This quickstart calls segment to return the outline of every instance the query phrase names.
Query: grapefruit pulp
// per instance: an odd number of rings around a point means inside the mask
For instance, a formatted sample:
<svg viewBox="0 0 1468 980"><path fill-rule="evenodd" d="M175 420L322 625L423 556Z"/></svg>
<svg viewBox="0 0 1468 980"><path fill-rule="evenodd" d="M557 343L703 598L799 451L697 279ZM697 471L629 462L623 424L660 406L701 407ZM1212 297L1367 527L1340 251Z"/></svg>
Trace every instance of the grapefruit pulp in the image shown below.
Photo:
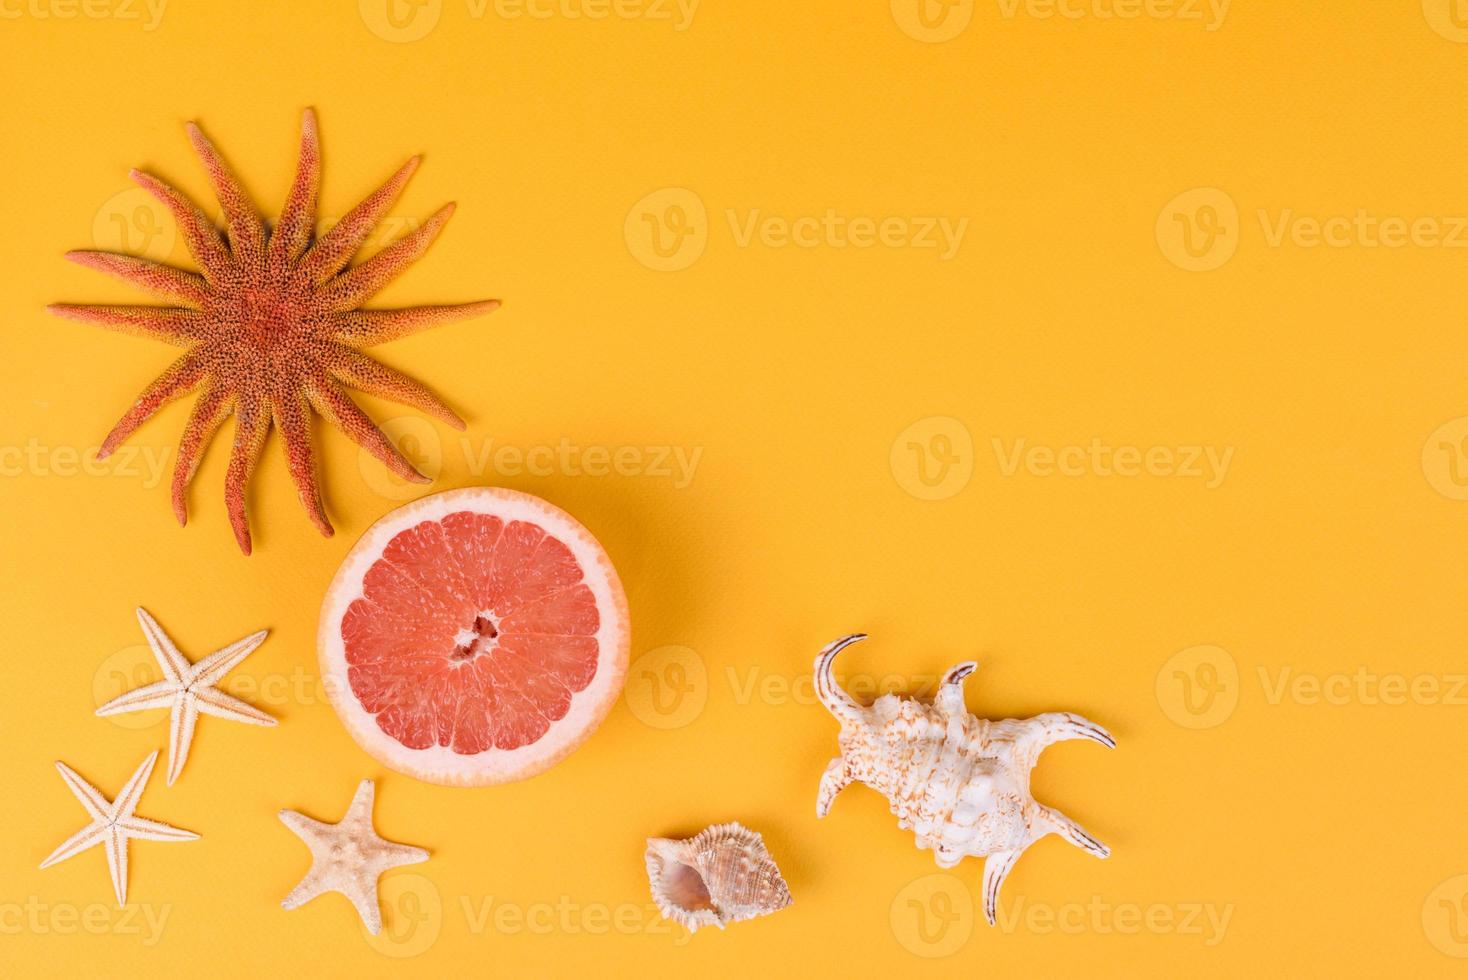
<svg viewBox="0 0 1468 980"><path fill-rule="evenodd" d="M567 513L532 495L496 488L468 488L425 497L387 515L365 533L339 568L325 599L318 635L320 667L328 696L351 735L369 754L391 769L429 782L468 786L516 781L547 769L579 746L602 722L621 691L628 660L630 629L625 595L610 560L593 536Z"/></svg>

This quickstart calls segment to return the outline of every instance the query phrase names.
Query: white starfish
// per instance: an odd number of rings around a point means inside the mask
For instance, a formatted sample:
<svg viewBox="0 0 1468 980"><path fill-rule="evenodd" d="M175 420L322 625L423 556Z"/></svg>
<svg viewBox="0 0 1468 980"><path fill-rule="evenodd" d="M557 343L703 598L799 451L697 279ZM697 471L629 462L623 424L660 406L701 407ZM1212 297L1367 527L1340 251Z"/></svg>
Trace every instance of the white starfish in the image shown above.
<svg viewBox="0 0 1468 980"><path fill-rule="evenodd" d="M166 707L170 709L169 764L166 783L171 786L179 776L187 758L198 715L202 713L262 726L275 726L276 718L218 689L215 685L263 642L269 632L262 630L212 653L197 663L191 663L177 648L157 623L142 607L135 611L149 645L164 674L165 679L127 692L96 709L98 716Z"/></svg>
<svg viewBox="0 0 1468 980"><path fill-rule="evenodd" d="M420 848L387 841L375 833L372 814L375 786L373 780L364 780L360 784L345 816L336 824L320 822L292 810L280 810L281 821L306 843L312 854L312 865L303 879L282 902L283 909L293 909L328 891L336 891L346 896L356 909L371 934L379 934L382 924L377 892L377 881L381 874L394 867L426 861L430 852Z"/></svg>
<svg viewBox="0 0 1468 980"><path fill-rule="evenodd" d="M64 842L39 866L43 869L73 856L99 843L105 843L108 863L118 904L126 905L128 861L126 844L129 838L163 841L180 841L198 839L198 834L159 822L135 816L134 812L159 754L156 749L143 762L112 801L107 800L99 791L62 762L55 763L68 787L92 816L93 822Z"/></svg>

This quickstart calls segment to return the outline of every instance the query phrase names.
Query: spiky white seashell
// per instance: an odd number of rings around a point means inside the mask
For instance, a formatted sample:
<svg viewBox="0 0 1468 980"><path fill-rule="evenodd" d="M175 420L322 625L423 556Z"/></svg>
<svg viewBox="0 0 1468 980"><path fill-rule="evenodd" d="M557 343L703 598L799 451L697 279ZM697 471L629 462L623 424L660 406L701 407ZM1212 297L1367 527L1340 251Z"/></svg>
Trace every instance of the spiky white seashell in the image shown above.
<svg viewBox="0 0 1468 980"><path fill-rule="evenodd" d="M711 826L691 839L648 838L646 861L653 897L663 915L695 933L701 926L714 925L722 929L726 924L769 914L790 905L792 900L787 886L760 835L736 822Z"/></svg>
<svg viewBox="0 0 1468 980"><path fill-rule="evenodd" d="M932 704L887 693L869 707L858 704L833 680L831 663L844 648L866 637L861 633L838 640L821 651L814 664L815 687L822 704L841 722L840 756L829 763L820 783L816 813L824 818L840 790L858 781L886 796L901 828L915 831L917 847L933 850L939 867L951 868L968 856L985 856L983 897L986 919L994 925L999 888L1022 852L1036 840L1054 833L1102 859L1110 850L1067 817L1035 801L1030 790L1030 773L1044 748L1057 741L1085 738L1114 749L1115 741L1103 728L1072 713L1048 713L1026 719L984 720L966 712L962 684L978 665L971 661L956 665L944 675Z"/></svg>

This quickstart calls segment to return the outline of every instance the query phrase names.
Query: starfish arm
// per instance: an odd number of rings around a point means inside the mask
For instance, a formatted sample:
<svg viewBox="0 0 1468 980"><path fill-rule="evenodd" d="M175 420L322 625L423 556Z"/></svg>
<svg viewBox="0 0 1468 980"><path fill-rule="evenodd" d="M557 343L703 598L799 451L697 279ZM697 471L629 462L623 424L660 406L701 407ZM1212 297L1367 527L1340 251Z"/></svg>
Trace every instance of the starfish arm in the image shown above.
<svg viewBox="0 0 1468 980"><path fill-rule="evenodd" d="M336 318L337 330L335 338L339 343L352 348L367 348L402 338L431 328L493 312L501 305L498 299L457 305L427 306L387 310L357 310L339 314Z"/></svg>
<svg viewBox="0 0 1468 980"><path fill-rule="evenodd" d="M108 833L109 825L103 822L95 822L82 829L58 846L38 867L43 869L67 859L101 842Z"/></svg>
<svg viewBox="0 0 1468 980"><path fill-rule="evenodd" d="M431 481L414 467L361 409L356 406L338 384L328 378L322 378L308 387L308 395L313 406L325 419L387 466L391 472L410 482L427 483Z"/></svg>
<svg viewBox="0 0 1468 980"><path fill-rule="evenodd" d="M350 887L341 890L357 911L369 933L376 936L381 932L382 924L380 906L377 891L376 875L365 873L351 882Z"/></svg>
<svg viewBox="0 0 1468 980"><path fill-rule="evenodd" d="M144 761L129 779L112 803L109 812L110 817L115 820L131 816L138 803L144 788L153 770L159 752L155 749Z"/></svg>
<svg viewBox="0 0 1468 980"><path fill-rule="evenodd" d="M122 713L161 708L169 708L178 697L181 689L176 682L165 680L145 685L125 693L107 702L96 709L96 716L107 716Z"/></svg>
<svg viewBox="0 0 1468 980"><path fill-rule="evenodd" d="M208 285L203 277L191 272L126 254L93 250L76 250L66 253L65 258L76 263L120 278L147 292L203 306L209 298Z"/></svg>
<svg viewBox="0 0 1468 980"><path fill-rule="evenodd" d="M218 232L207 216L188 198L170 185L142 171L134 170L130 174L131 178L166 206L174 216L190 254L199 265L206 280L214 282L228 275L235 265Z"/></svg>
<svg viewBox="0 0 1468 980"><path fill-rule="evenodd" d="M52 304L46 308L54 315L68 319L92 324L114 332L160 341L181 347L191 346L198 338L201 313L190 309L132 305L106 305Z"/></svg>
<svg viewBox="0 0 1468 980"><path fill-rule="evenodd" d="M55 764L66 785L94 819L105 818L110 810L110 804L100 792L64 763L57 761Z"/></svg>
<svg viewBox="0 0 1468 980"><path fill-rule="evenodd" d="M329 885L324 876L313 862L312 867L290 893L283 899L281 904L283 909L289 910L297 908L324 893L333 890Z"/></svg>
<svg viewBox="0 0 1468 980"><path fill-rule="evenodd" d="M264 259L266 233L263 221L237 178L209 139L195 123L189 122L186 127L191 141L202 162L225 217L230 245L240 264L257 265Z"/></svg>
<svg viewBox="0 0 1468 980"><path fill-rule="evenodd" d="M405 375L359 352L337 345L329 364L333 377L352 388L418 409L460 430L464 430L466 426L463 420L424 386Z"/></svg>
<svg viewBox="0 0 1468 980"><path fill-rule="evenodd" d="M204 378L206 370L206 360L196 352L191 351L178 358L142 393L105 438L97 454L97 459L105 459L138 428L164 406L194 390Z"/></svg>
<svg viewBox="0 0 1468 980"><path fill-rule="evenodd" d="M335 825L321 822L292 810L281 810L278 814L281 821L299 837L310 846L332 830Z"/></svg>
<svg viewBox="0 0 1468 980"><path fill-rule="evenodd" d="M127 835L119 828L115 826L109 828L106 838L106 850L110 874L119 906L125 905L128 880L128 868Z"/></svg>
<svg viewBox="0 0 1468 980"><path fill-rule="evenodd" d="M355 207L335 226L312 245L300 261L300 271L308 280L318 285L330 279L345 267L389 210L420 162L420 157L414 156L377 190Z"/></svg>
<svg viewBox="0 0 1468 980"><path fill-rule="evenodd" d="M233 398L222 388L210 385L196 400L178 447L172 483L172 504L175 515L181 527L187 523L187 489L196 473L205 450L220 426L233 409Z"/></svg>
<svg viewBox="0 0 1468 980"><path fill-rule="evenodd" d="M375 782L371 780L361 780L346 814L341 822L345 824L352 823L359 823L364 825L368 831L372 831L372 813L375 800Z"/></svg>
<svg viewBox="0 0 1468 980"><path fill-rule="evenodd" d="M185 684L192 668L187 658L183 655L157 622L144 608L138 607L135 612L149 646L167 679L180 686Z"/></svg>
<svg viewBox="0 0 1468 980"><path fill-rule="evenodd" d="M203 658L193 666L189 681L196 687L214 685L263 643L269 631L261 630L216 651Z"/></svg>
<svg viewBox="0 0 1468 980"><path fill-rule="evenodd" d="M320 184L320 154L317 122L314 110L307 108L303 114L301 143L297 173L268 246L268 264L270 268L280 270L295 262L305 250L310 240L316 217L317 198Z"/></svg>
<svg viewBox="0 0 1468 980"><path fill-rule="evenodd" d="M269 416L258 404L242 400L237 409L234 441L226 477L225 494L226 504L232 526L241 551L248 556L252 549L245 495L246 485L264 446L269 428Z"/></svg>
<svg viewBox="0 0 1468 980"><path fill-rule="evenodd" d="M194 697L184 697L174 703L170 713L169 761L166 781L166 785L171 786L177 781L187 760L199 712Z"/></svg>
<svg viewBox="0 0 1468 980"><path fill-rule="evenodd" d="M149 819L134 816L118 821L118 825L131 837L162 842L177 842L198 839L200 835L194 832Z"/></svg>
<svg viewBox="0 0 1468 980"><path fill-rule="evenodd" d="M268 727L276 726L277 720L261 710L214 687L197 688L193 693L197 702L196 707L199 712L217 717Z"/></svg>
<svg viewBox="0 0 1468 980"><path fill-rule="evenodd" d="M455 204L448 204L433 215L418 229L387 247L374 256L344 273L322 287L323 298L333 312L340 312L353 309L378 292L426 252L455 210Z"/></svg>
<svg viewBox="0 0 1468 980"><path fill-rule="evenodd" d="M314 525L323 536L331 537L334 530L325 512L317 479L316 466L310 431L310 409L304 392L277 394L273 403L275 421L281 433L289 472L296 486L299 498Z"/></svg>
<svg viewBox="0 0 1468 980"><path fill-rule="evenodd" d="M378 874L396 867L426 862L430 857L430 853L422 848L384 840L380 843L380 851L373 861L373 865Z"/></svg>

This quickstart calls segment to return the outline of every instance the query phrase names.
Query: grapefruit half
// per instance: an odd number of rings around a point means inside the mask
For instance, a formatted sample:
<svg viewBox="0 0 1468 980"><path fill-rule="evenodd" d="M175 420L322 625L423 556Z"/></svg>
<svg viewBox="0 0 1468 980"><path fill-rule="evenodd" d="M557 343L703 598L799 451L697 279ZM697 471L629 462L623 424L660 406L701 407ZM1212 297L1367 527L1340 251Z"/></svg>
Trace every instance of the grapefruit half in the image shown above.
<svg viewBox="0 0 1468 980"><path fill-rule="evenodd" d="M326 596L318 636L320 667L328 696L352 737L375 759L394 770L432 783L465 786L510 782L544 771L578 747L603 721L621 691L627 667L631 631L624 592L611 561L594 537L570 515L535 496L499 488L470 488L432 495L393 511L368 530L344 560Z"/></svg>

